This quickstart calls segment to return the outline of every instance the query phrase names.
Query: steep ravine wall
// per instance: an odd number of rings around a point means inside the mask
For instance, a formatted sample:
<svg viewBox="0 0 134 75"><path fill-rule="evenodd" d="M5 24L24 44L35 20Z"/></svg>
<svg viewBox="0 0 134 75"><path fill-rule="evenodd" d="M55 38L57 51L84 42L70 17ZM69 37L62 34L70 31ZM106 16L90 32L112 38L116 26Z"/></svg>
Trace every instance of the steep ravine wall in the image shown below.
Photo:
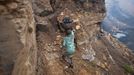
<svg viewBox="0 0 134 75"><path fill-rule="evenodd" d="M35 22L34 20L32 6L30 1L28 0L0 0L0 75L35 75L36 62L37 58L36 56L37 53L35 31Z"/></svg>

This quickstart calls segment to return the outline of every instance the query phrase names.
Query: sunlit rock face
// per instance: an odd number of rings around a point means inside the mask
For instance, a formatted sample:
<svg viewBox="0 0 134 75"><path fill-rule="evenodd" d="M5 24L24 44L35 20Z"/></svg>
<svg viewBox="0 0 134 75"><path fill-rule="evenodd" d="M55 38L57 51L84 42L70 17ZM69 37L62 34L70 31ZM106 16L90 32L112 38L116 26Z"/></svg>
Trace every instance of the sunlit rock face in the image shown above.
<svg viewBox="0 0 134 75"><path fill-rule="evenodd" d="M104 21L103 24L103 28L107 31L113 34L114 35L118 34L116 33L120 33L126 36L124 37L120 37L119 40L126 44L130 49L134 50L134 46L133 48L134 42L133 38L134 34L133 36L134 24L133 26L134 22L134 11L133 7L134 1L132 0L127 1L125 0L106 0L106 4L107 16Z"/></svg>
<svg viewBox="0 0 134 75"><path fill-rule="evenodd" d="M27 0L0 0L0 75L35 75L36 59L37 59L36 56L37 51L36 47L35 32L35 26L34 22L33 13L31 2L30 2Z"/></svg>

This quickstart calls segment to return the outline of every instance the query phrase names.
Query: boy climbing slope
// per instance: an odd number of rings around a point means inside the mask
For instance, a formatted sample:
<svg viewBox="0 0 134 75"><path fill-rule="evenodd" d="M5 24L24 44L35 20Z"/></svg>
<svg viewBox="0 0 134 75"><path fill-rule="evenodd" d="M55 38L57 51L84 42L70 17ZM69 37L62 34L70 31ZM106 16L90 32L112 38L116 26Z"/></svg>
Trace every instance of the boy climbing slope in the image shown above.
<svg viewBox="0 0 134 75"><path fill-rule="evenodd" d="M73 68L72 57L73 53L74 55L75 49L75 45L74 40L75 38L73 28L73 20L69 17L64 17L63 22L62 20L63 24L62 22L61 26L64 30L65 36L63 39L63 50L65 50L65 52L62 57L64 61L65 60L69 65L69 69L70 67Z"/></svg>
<svg viewBox="0 0 134 75"><path fill-rule="evenodd" d="M73 16L71 16L71 12L67 9L69 8L64 8L66 9L62 12L61 13L57 18L57 19L59 23L58 22L59 25L58 26L60 31L64 33L62 34L66 34L65 35L63 38L62 51L64 51L63 56L62 54L62 59L66 62L68 66L66 67L71 68L73 68L72 56L74 55L76 46L75 43L76 43L75 38L74 28L75 26L75 22L73 18Z"/></svg>

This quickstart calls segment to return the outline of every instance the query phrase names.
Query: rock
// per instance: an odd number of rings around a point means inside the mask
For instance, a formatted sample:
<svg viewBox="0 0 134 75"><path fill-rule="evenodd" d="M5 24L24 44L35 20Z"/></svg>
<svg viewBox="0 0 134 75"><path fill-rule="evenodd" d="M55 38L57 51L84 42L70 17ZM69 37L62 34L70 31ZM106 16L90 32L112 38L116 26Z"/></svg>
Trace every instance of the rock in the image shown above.
<svg viewBox="0 0 134 75"><path fill-rule="evenodd" d="M54 43L56 45L61 45L62 39L61 35L57 35L55 40Z"/></svg>
<svg viewBox="0 0 134 75"><path fill-rule="evenodd" d="M74 19L73 22L79 22L79 19ZM73 15L72 14L72 16L73 16Z"/></svg>
<svg viewBox="0 0 134 75"><path fill-rule="evenodd" d="M48 19L44 17L40 17L36 15L35 14L35 18L36 24L47 25L49 25L49 20Z"/></svg>
<svg viewBox="0 0 134 75"><path fill-rule="evenodd" d="M49 28L50 24L48 19L44 17L35 16L36 25L37 31L45 32L49 32Z"/></svg>
<svg viewBox="0 0 134 75"><path fill-rule="evenodd" d="M107 59L105 55L103 55L103 58L106 62Z"/></svg>
<svg viewBox="0 0 134 75"><path fill-rule="evenodd" d="M51 46L51 44L48 44L48 46Z"/></svg>
<svg viewBox="0 0 134 75"><path fill-rule="evenodd" d="M0 0L0 4L4 5L15 1L17 0Z"/></svg>
<svg viewBox="0 0 134 75"><path fill-rule="evenodd" d="M85 50L86 53L82 55L82 58L85 60L87 60L91 62L95 60L95 52L91 49L89 50ZM90 46L90 48L91 48L91 47Z"/></svg>
<svg viewBox="0 0 134 75"><path fill-rule="evenodd" d="M46 32L50 31L49 30L47 25L37 24L37 31Z"/></svg>
<svg viewBox="0 0 134 75"><path fill-rule="evenodd" d="M127 52L123 53L127 56L131 55Z"/></svg>
<svg viewBox="0 0 134 75"><path fill-rule="evenodd" d="M5 6L1 5L0 6L0 14L4 14L9 13L6 11L8 11Z"/></svg>
<svg viewBox="0 0 134 75"><path fill-rule="evenodd" d="M53 13L52 11L45 10L43 11L38 15L42 17L47 16Z"/></svg>
<svg viewBox="0 0 134 75"><path fill-rule="evenodd" d="M53 11L53 10L50 4L49 0L34 0L33 3L33 8L34 12L36 15L40 15L42 13L43 15L43 11L45 13L44 11L47 11L48 13Z"/></svg>
<svg viewBox="0 0 134 75"><path fill-rule="evenodd" d="M85 60L91 61L90 62L94 60L96 58L92 55L82 55L82 58Z"/></svg>
<svg viewBox="0 0 134 75"><path fill-rule="evenodd" d="M58 51L55 49L53 49L53 51Z"/></svg>
<svg viewBox="0 0 134 75"><path fill-rule="evenodd" d="M54 41L54 44L57 45L61 45L61 40L58 40Z"/></svg>
<svg viewBox="0 0 134 75"><path fill-rule="evenodd" d="M76 25L76 30L79 30L81 28L80 25Z"/></svg>
<svg viewBox="0 0 134 75"><path fill-rule="evenodd" d="M64 12L62 12L59 14L63 16L64 14Z"/></svg>
<svg viewBox="0 0 134 75"><path fill-rule="evenodd" d="M11 10L16 9L18 7L17 3L13 2L8 4L7 3L7 7Z"/></svg>
<svg viewBox="0 0 134 75"><path fill-rule="evenodd" d="M106 64L100 63L100 65L98 65L104 69L106 68L105 65Z"/></svg>
<svg viewBox="0 0 134 75"><path fill-rule="evenodd" d="M57 35L56 37L56 41L59 41L61 39L61 35Z"/></svg>
<svg viewBox="0 0 134 75"><path fill-rule="evenodd" d="M97 70L96 73L95 71L96 75L100 75L100 74Z"/></svg>

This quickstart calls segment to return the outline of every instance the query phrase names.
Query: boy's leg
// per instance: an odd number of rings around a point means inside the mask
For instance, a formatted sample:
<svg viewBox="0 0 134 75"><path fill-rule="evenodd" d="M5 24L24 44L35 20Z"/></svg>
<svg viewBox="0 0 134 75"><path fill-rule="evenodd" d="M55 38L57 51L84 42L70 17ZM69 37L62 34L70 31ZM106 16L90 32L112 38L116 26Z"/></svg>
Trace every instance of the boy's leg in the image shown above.
<svg viewBox="0 0 134 75"><path fill-rule="evenodd" d="M65 52L62 57L68 64L69 69L70 68L73 68L72 56L70 55L66 52Z"/></svg>
<svg viewBox="0 0 134 75"><path fill-rule="evenodd" d="M69 57L69 63L68 61L69 65L69 68L73 68L73 66L72 57Z"/></svg>

